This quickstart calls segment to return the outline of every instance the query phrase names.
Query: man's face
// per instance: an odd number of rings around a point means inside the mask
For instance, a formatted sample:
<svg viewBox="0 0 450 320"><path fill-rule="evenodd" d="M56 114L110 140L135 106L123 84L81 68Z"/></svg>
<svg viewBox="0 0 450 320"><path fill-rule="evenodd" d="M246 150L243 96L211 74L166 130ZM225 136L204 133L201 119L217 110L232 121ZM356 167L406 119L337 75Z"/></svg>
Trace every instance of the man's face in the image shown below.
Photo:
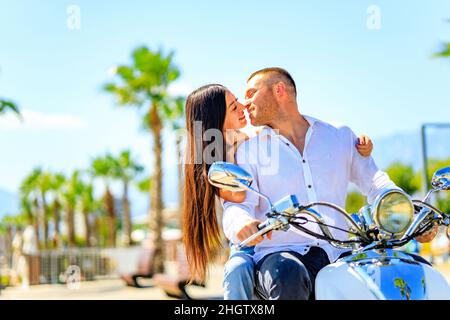
<svg viewBox="0 0 450 320"><path fill-rule="evenodd" d="M252 125L256 126L267 125L276 117L276 113L278 108L278 104L273 94L272 88L268 85L264 75L257 75L248 81L245 96L246 101L245 105L249 114Z"/></svg>

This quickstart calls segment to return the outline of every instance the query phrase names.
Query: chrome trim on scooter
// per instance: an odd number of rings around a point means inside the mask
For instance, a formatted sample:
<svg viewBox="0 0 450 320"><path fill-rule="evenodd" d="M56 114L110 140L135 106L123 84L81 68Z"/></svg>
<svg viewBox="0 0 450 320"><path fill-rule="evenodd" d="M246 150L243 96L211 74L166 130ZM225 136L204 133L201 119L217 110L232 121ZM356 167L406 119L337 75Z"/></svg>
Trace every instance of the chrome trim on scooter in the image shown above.
<svg viewBox="0 0 450 320"><path fill-rule="evenodd" d="M386 250L373 250L339 259L345 261L349 266L361 279L365 283L376 299L385 300L423 300L427 298L427 294L424 269L421 263L417 262L409 255L400 251L388 249Z"/></svg>

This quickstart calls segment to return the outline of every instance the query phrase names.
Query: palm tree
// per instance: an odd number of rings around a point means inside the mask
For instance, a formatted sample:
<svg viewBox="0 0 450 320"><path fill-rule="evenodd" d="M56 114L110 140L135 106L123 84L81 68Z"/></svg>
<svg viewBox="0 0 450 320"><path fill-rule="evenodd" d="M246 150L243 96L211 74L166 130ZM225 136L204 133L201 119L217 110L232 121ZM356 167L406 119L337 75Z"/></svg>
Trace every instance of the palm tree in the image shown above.
<svg viewBox="0 0 450 320"><path fill-rule="evenodd" d="M446 42L442 44L442 47L440 51L434 54L433 53L433 57L438 58L450 58L450 42ZM450 22L450 19L448 19L447 22Z"/></svg>
<svg viewBox="0 0 450 320"><path fill-rule="evenodd" d="M36 237L39 241L40 235L39 202L39 190L38 192L39 179L42 173L42 168L35 168L29 175L25 177L21 184L19 189L22 209L26 212L29 218L29 223L33 225L35 230Z"/></svg>
<svg viewBox="0 0 450 320"><path fill-rule="evenodd" d="M93 238L93 227L90 221L90 214L98 209L99 205L97 201L95 200L93 191L94 189L92 183L87 183L81 182L80 185L81 189L80 198L80 209L83 215L83 219L85 230L85 241L86 245L90 247L94 245Z"/></svg>
<svg viewBox="0 0 450 320"><path fill-rule="evenodd" d="M448 43L443 44L442 48L440 52L434 54L433 56L439 58L449 58L450 56L450 42Z"/></svg>
<svg viewBox="0 0 450 320"><path fill-rule="evenodd" d="M180 216L179 220L181 226L181 214L184 194L183 175L183 160L182 143L183 135L179 135L180 129L184 128L184 107L185 103L184 99L178 101L179 106L178 109L178 113L174 117L176 120L172 122L173 129L177 133L176 138L176 148L178 164L177 168L178 172L179 191L178 189L179 195L179 202L178 200L179 206Z"/></svg>
<svg viewBox="0 0 450 320"><path fill-rule="evenodd" d="M43 247L48 249L49 241L49 222L50 210L47 200L48 192L51 190L52 176L50 172L39 171L39 175L37 179L37 189L39 194L40 200L41 221L43 228Z"/></svg>
<svg viewBox="0 0 450 320"><path fill-rule="evenodd" d="M114 198L110 190L111 181L116 175L115 171L117 167L117 165L114 159L111 155L107 154L106 156L102 157L98 157L94 158L91 164L91 173L93 177L99 178L103 180L105 184L105 192L103 198L103 205L105 210L107 214L108 228L108 234L107 245L115 248L116 242L116 216Z"/></svg>
<svg viewBox="0 0 450 320"><path fill-rule="evenodd" d="M154 52L143 46L132 51L132 65L122 65L116 68L117 82L113 83L107 83L103 88L108 92L112 93L117 99L119 105L148 106L145 118L153 138L153 152L155 161L152 187L150 191L150 228L153 232L155 249L154 266L154 272L164 272L164 246L162 236L163 220L162 211L163 207L162 190L162 130L165 121L170 120L171 114L177 105L167 92L169 85L179 77L180 71L173 63L173 52L166 54L160 50Z"/></svg>
<svg viewBox="0 0 450 320"><path fill-rule="evenodd" d="M11 101L0 97L0 116L8 111L11 111L17 115L21 120L22 118L22 116L20 112L19 108L15 103Z"/></svg>
<svg viewBox="0 0 450 320"><path fill-rule="evenodd" d="M116 164L117 166L115 171L116 177L122 181L123 187L122 205L123 211L123 226L125 238L125 245L127 246L131 245L131 239L132 223L131 218L129 197L128 193L129 187L130 182L135 179L138 174L143 171L144 168L140 165L139 165L135 159L132 159L130 150L126 150L121 152L116 160Z"/></svg>
<svg viewBox="0 0 450 320"><path fill-rule="evenodd" d="M1 98L0 99L0 114L2 114L9 110L15 113L19 116L20 116L20 112L18 107L14 102Z"/></svg>
<svg viewBox="0 0 450 320"><path fill-rule="evenodd" d="M60 173L51 174L50 181L50 186L49 190L52 196L53 200L51 206L51 210L53 217L54 230L53 235L52 241L53 243L53 247L58 248L61 246L60 224L61 220L61 209L62 207L61 203L63 196L62 191L63 187L66 182L66 179L64 175Z"/></svg>
<svg viewBox="0 0 450 320"><path fill-rule="evenodd" d="M76 247L75 219L75 213L76 209L81 193L81 188L82 188L79 176L81 171L75 170L65 182L63 188L62 194L64 206L65 214L66 212L67 235L68 243L69 247Z"/></svg>

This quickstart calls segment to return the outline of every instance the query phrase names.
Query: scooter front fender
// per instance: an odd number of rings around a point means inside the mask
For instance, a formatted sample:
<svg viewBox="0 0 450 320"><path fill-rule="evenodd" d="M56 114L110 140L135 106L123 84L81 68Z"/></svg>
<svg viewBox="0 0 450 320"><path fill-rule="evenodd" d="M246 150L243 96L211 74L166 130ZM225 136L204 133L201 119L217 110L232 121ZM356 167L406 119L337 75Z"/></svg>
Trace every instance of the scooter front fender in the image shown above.
<svg viewBox="0 0 450 320"><path fill-rule="evenodd" d="M327 266L318 273L315 286L316 299L321 300L450 300L450 288L446 280L439 272L428 265L409 259L399 258L400 251L395 256L387 258L385 254L382 259L366 256L365 258L349 257Z"/></svg>

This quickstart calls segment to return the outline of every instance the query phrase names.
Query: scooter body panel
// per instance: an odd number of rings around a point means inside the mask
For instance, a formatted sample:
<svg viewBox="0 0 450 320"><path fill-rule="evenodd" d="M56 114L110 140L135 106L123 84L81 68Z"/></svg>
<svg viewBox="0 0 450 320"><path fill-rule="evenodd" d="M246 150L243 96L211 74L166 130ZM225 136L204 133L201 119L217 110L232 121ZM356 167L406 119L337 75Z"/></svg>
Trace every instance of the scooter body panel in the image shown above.
<svg viewBox="0 0 450 320"><path fill-rule="evenodd" d="M439 272L428 265L414 260L411 256L399 251L388 249L386 250L374 250L349 256L327 266L320 271L316 279L316 299L321 300L431 300L450 299L450 288L446 280Z"/></svg>

